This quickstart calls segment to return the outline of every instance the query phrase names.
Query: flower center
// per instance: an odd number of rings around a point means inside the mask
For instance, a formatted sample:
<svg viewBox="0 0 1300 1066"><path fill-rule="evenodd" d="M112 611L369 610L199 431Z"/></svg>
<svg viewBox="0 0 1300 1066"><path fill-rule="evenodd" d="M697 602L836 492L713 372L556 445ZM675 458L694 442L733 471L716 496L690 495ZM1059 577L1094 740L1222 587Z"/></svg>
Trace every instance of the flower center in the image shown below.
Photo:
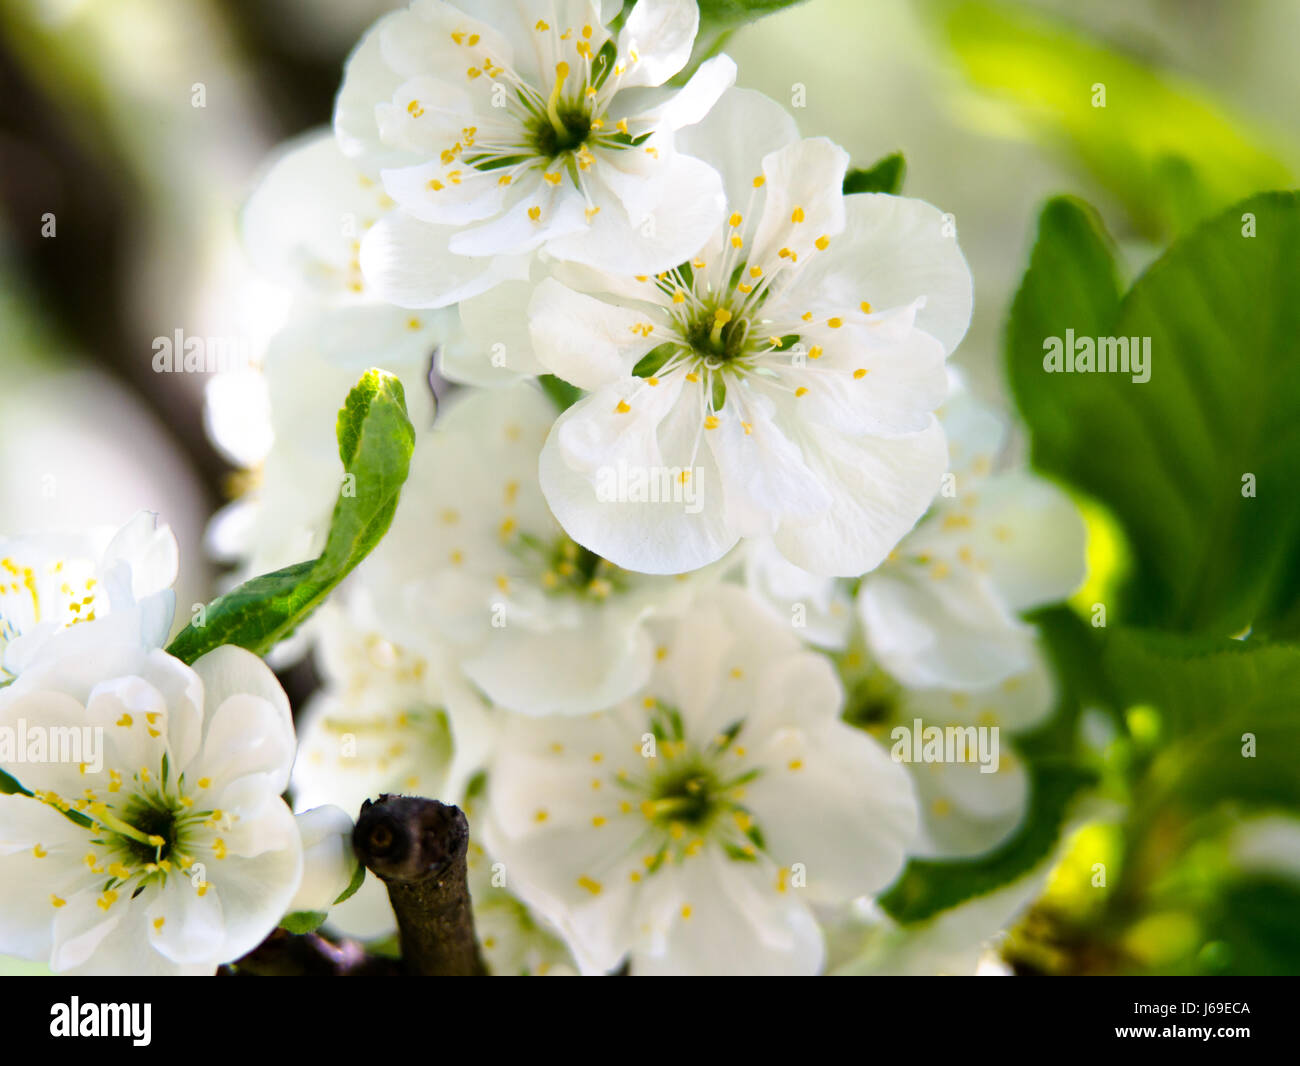
<svg viewBox="0 0 1300 1066"><path fill-rule="evenodd" d="M539 157L550 160L569 152L577 151L585 144L592 130L592 116L580 105L568 103L553 107L554 117L549 109L546 117L537 116L529 123L533 149Z"/></svg>
<svg viewBox="0 0 1300 1066"><path fill-rule="evenodd" d="M627 573L614 564L561 534L548 541L531 533L513 528L513 521L508 518L504 529L507 549L519 559L547 593L554 596L564 595L599 601L625 589L628 583Z"/></svg>
<svg viewBox="0 0 1300 1066"><path fill-rule="evenodd" d="M652 780L650 806L651 818L663 828L670 828L674 822L696 830L705 829L720 811L728 805L722 796L718 776L707 762L695 755L677 765L670 762L669 766Z"/></svg>
<svg viewBox="0 0 1300 1066"><path fill-rule="evenodd" d="M646 869L652 874L664 863L696 854L708 838L718 843L734 860L753 861L764 844L762 835L743 804L744 786L758 775L758 770L744 768L745 749L735 743L744 725L740 720L702 745L687 740L680 711L660 701L650 699L651 713L648 725L657 745L648 776L631 784L646 797L640 804L640 813L655 830L656 848L646 859Z"/></svg>
<svg viewBox="0 0 1300 1066"><path fill-rule="evenodd" d="M847 723L878 736L896 717L900 708L902 688L899 683L873 664L864 665L861 652L851 651L838 657L842 674L848 683L848 693L842 718Z"/></svg>
<svg viewBox="0 0 1300 1066"><path fill-rule="evenodd" d="M500 171L499 183L505 187L539 170L545 183L558 186L566 175L587 196L589 218L597 213L581 177L597 163L593 148L626 149L640 145L653 131L630 131L628 118L606 118L610 105L629 66L639 61L635 51L620 59L616 42L597 26L559 27L541 19L533 27L539 54L554 62L554 79L548 92L506 65L493 61L478 33L465 30L452 31L452 40L464 49L471 64L466 71L467 84L476 92L490 93L490 110L480 113L480 125L463 128L458 138L439 153L443 166L452 167L461 162L480 171ZM431 180L430 188L437 192L460 182L459 172L450 171ZM418 98L407 104L407 112L417 120L425 114L425 106ZM533 221L541 221L541 205L537 203ZM657 150L649 146L646 151L657 155Z"/></svg>
<svg viewBox="0 0 1300 1066"><path fill-rule="evenodd" d="M123 812L122 821L138 832L139 836L119 834L119 847L129 855L132 861L141 865L171 858L174 850L178 849L181 828L174 812L170 807L149 797L136 794L130 798Z"/></svg>

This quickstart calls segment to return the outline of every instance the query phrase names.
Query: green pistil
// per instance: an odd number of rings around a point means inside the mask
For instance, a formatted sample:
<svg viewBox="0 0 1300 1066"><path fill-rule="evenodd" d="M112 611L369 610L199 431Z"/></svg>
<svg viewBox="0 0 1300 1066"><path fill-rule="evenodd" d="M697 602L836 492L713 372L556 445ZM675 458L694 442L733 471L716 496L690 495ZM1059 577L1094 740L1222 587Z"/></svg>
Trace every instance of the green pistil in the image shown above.
<svg viewBox="0 0 1300 1066"><path fill-rule="evenodd" d="M726 803L720 799L721 784L711 768L699 760L694 760L681 767L673 767L653 780L651 797L645 810L658 824L669 825L675 822L694 829L699 829L709 825Z"/></svg>

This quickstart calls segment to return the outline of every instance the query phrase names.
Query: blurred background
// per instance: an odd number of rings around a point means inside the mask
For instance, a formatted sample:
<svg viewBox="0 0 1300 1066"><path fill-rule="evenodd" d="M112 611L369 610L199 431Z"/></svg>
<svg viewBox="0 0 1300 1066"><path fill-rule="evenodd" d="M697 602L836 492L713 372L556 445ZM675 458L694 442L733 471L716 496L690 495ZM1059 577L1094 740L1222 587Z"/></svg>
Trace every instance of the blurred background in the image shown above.
<svg viewBox="0 0 1300 1066"><path fill-rule="evenodd" d="M218 575L201 546L207 519L230 496L237 455L218 452L204 431L204 376L153 371L154 338L214 337L255 355L283 318L283 297L248 273L237 242L238 212L276 142L328 122L346 54L372 21L392 5L381 0L0 0L0 530L7 534L60 526L120 525L141 507L161 512L181 540L180 615L211 596ZM864 167L893 151L906 154L905 192L951 211L976 282L975 318L956 359L982 395L1002 402L1001 329L1028 256L1039 207L1050 194L1076 193L1097 206L1131 273L1139 272L1178 233L1253 191L1294 186L1300 170L1300 2L1285 0L809 0L739 31L726 42L746 84L791 107L804 134L833 137ZM1035 935L1031 920L1011 951L1024 971L1104 972L1116 963ZM1300 856L1293 825L1269 822L1241 840L1217 843L1239 857ZM1163 927L1150 934L1155 968L1183 966L1159 956L1187 930ZM1088 828L1091 849L1120 846L1101 822ZM1061 888L1045 908L1088 908ZM1096 107L1096 85L1105 85L1106 110Z"/></svg>

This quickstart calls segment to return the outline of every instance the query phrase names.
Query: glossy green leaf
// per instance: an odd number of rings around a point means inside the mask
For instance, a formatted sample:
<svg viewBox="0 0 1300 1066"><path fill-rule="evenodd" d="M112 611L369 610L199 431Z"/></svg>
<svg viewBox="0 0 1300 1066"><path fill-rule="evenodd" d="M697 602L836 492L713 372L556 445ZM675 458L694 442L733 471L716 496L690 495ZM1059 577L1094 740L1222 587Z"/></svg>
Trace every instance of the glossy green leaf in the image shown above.
<svg viewBox="0 0 1300 1066"><path fill-rule="evenodd" d="M896 195L900 193L905 175L906 167L904 156L897 152L884 157L867 169L850 169L843 182L843 190L844 194L867 193L883 193Z"/></svg>
<svg viewBox="0 0 1300 1066"><path fill-rule="evenodd" d="M1300 501L1292 483L1300 462L1300 361L1295 355L1300 331L1300 268L1294 251L1300 241L1300 200L1295 193L1268 193L1240 203L1178 241L1138 280L1122 300L1111 248L1093 213L1076 200L1054 199L1043 211L1031 262L1012 309L1007 334L1008 372L1017 403L1030 431L1034 466L1102 501L1122 525L1133 552L1134 570L1111 620L1226 637L1247 627L1277 636L1300 634ZM1131 349L1149 343L1149 381L1135 381L1133 373L1047 373L1044 356L1055 338L1068 342L1067 329L1077 338L1128 338Z"/></svg>
<svg viewBox="0 0 1300 1066"><path fill-rule="evenodd" d="M407 416L400 380L379 370L369 370L352 390L338 418L337 439L346 476L333 515L326 544L321 556L248 581L207 606L202 625L191 624L179 633L167 650L189 664L219 645L234 644L262 655L291 634L375 546L389 528L408 471L415 433Z"/></svg>

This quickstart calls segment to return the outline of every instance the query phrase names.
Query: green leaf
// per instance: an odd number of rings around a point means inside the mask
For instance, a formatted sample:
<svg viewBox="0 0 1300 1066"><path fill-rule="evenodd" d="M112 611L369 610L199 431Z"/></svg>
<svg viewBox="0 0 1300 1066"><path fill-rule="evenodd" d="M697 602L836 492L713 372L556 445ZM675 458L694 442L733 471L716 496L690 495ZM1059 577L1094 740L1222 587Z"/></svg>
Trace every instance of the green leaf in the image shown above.
<svg viewBox="0 0 1300 1066"><path fill-rule="evenodd" d="M1214 972L1226 975L1295 975L1300 972L1300 928L1295 919L1300 910L1300 886L1293 881L1261 878L1246 879L1229 887L1225 892L1218 908L1218 921L1209 934L1226 944L1226 964Z"/></svg>
<svg viewBox="0 0 1300 1066"><path fill-rule="evenodd" d="M584 396L582 390L558 377L551 374L544 374L539 376L537 380L542 389L562 413Z"/></svg>
<svg viewBox="0 0 1300 1066"><path fill-rule="evenodd" d="M1160 237L1183 231L1241 198L1294 183L1291 171L1268 146L1271 138L1225 110L1199 86L1157 69L1115 45L1088 38L1066 23L989 0L940 0L925 9L938 14L939 33L965 77L982 97L982 113L994 115L993 131L1026 130L1042 142L1062 148L1124 204L1137 228L1148 236Z"/></svg>
<svg viewBox="0 0 1300 1066"><path fill-rule="evenodd" d="M884 157L867 169L853 169L848 172L843 183L843 194L868 193L883 193L896 195L901 191L906 169L905 159L900 151Z"/></svg>
<svg viewBox="0 0 1300 1066"><path fill-rule="evenodd" d="M301 911L286 915L280 922L280 928L284 929L290 933L300 935L314 932L325 922L328 916L326 912Z"/></svg>
<svg viewBox="0 0 1300 1066"><path fill-rule="evenodd" d="M1028 798L1024 821L1002 844L986 854L965 859L910 861L895 884L878 900L883 909L901 924L917 923L978 896L985 895L1024 876L1052 854L1078 794L1098 780L1095 772L1079 763L1073 751L1077 721L1083 705L1099 698L1096 689L1098 640L1078 618L1061 607L1037 613L1034 620L1051 655L1062 693L1055 715L1034 733L1016 738L1013 746L1025 767L1028 780Z"/></svg>
<svg viewBox="0 0 1300 1066"><path fill-rule="evenodd" d="M726 45L732 33L739 28L764 16L775 13L805 1L803 0L699 0L700 20L699 27L690 58L682 70L672 78L669 84L679 87L686 83L703 62L719 54ZM610 27L622 24L633 5L632 0L628 1Z"/></svg>
<svg viewBox="0 0 1300 1066"><path fill-rule="evenodd" d="M1065 761L1035 761L1025 758L1030 795L1026 820L1006 842L986 855L960 860L911 860L898 881L878 900L882 908L901 924L920 922L975 897L987 894L1030 872L1054 850L1070 806L1080 790L1094 781L1092 773Z"/></svg>
<svg viewBox="0 0 1300 1066"><path fill-rule="evenodd" d="M1300 504L1291 481L1300 464L1300 363L1294 341L1300 333L1300 273L1293 253L1300 239L1300 196L1271 192L1240 203L1177 242L1139 279L1121 303L1113 257L1095 216L1076 200L1053 200L1043 211L1031 262L1012 309L1007 336L1008 372L1018 405L1031 431L1033 464L1042 472L1066 481L1105 504L1124 528L1133 553L1133 573L1111 615L1136 624L1226 637L1247 627L1276 636L1300 634ZM1124 373L1047 373L1043 362L1048 338L1065 338L1067 328L1077 337L1150 338L1150 380L1140 384ZM1256 236L1243 235L1247 215ZM1250 474L1256 495L1246 495Z"/></svg>
<svg viewBox="0 0 1300 1066"><path fill-rule="evenodd" d="M1128 705L1148 705L1158 714L1158 740L1140 799L1149 814L1175 801L1184 808L1204 809L1227 799L1259 807L1300 807L1300 717L1295 706L1300 687L1300 646L1228 640L1217 641L1122 629L1113 634L1105 656L1107 671ZM1254 736L1254 754L1246 757L1244 735Z"/></svg>
<svg viewBox="0 0 1300 1066"><path fill-rule="evenodd" d="M364 864L358 861L352 879L347 887L334 901L334 906L342 903L353 896L360 888L365 881L367 869Z"/></svg>
<svg viewBox="0 0 1300 1066"><path fill-rule="evenodd" d="M348 397L338 419L337 432L340 456L347 476L335 507L325 547L320 557L255 578L208 604L203 626L188 625L173 641L167 650L189 664L219 645L234 644L263 655L297 628L380 540L389 527L407 474L414 443L414 431L406 413L401 381L381 370L367 370Z"/></svg>
<svg viewBox="0 0 1300 1066"><path fill-rule="evenodd" d="M0 769L0 794L12 794L19 793L25 795L31 795L31 793L20 784L19 781L4 771Z"/></svg>
<svg viewBox="0 0 1300 1066"><path fill-rule="evenodd" d="M701 23L722 22L734 25L754 20L795 5L804 0L699 0Z"/></svg>

